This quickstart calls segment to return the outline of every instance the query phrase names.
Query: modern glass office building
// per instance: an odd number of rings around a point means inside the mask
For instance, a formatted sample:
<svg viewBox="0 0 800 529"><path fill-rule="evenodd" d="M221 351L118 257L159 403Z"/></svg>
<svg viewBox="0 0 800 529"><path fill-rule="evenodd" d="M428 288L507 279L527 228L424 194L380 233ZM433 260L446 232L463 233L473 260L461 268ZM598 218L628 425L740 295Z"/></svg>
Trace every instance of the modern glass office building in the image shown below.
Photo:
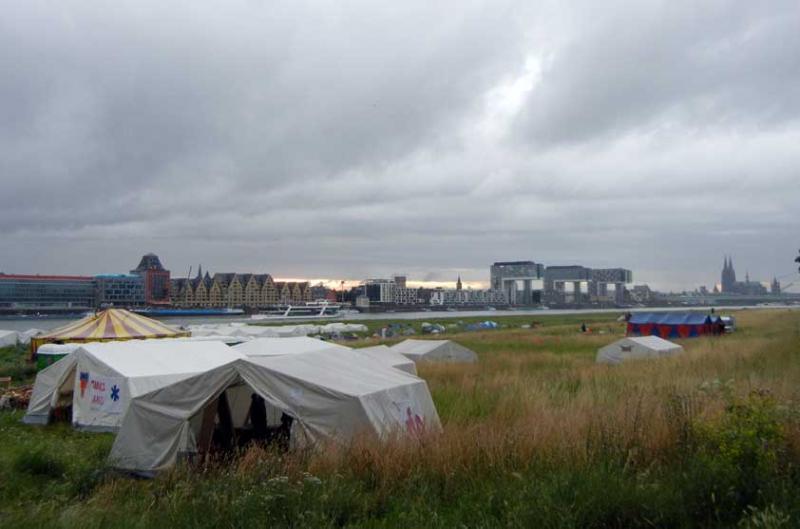
<svg viewBox="0 0 800 529"><path fill-rule="evenodd" d="M143 277L135 274L108 274L95 276L98 308L115 307L136 307L145 305L145 282Z"/></svg>
<svg viewBox="0 0 800 529"><path fill-rule="evenodd" d="M95 304L95 283L93 277L76 276L18 275L0 274L0 308L11 309L62 309L66 308L80 310L93 308Z"/></svg>

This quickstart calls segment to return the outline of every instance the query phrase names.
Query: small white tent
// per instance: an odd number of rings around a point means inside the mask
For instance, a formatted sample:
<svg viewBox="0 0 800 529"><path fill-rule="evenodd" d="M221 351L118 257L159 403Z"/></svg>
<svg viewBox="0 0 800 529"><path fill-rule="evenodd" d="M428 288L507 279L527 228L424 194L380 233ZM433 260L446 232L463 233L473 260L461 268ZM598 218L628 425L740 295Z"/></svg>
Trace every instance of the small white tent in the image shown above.
<svg viewBox="0 0 800 529"><path fill-rule="evenodd" d="M37 374L29 406L23 421L30 424L45 424L49 422L51 410L61 403L72 404L72 423L77 428L95 431L116 431L132 398L142 394L244 357L239 353L219 342L188 342L177 340L138 340L133 341L82 344L74 351Z"/></svg>
<svg viewBox="0 0 800 529"><path fill-rule="evenodd" d="M326 439L345 441L359 434L371 434L383 437L394 434L418 434L424 431L440 431L441 425L425 381L345 349L337 354L321 351L275 356L262 356L234 362L137 397L132 400L109 457L112 466L141 473L153 473L173 466L181 455L196 453L207 444L210 434L207 425L223 425L231 431L247 426L253 394L262 397L269 408L292 417L291 442L296 445L307 445ZM222 402L229 412L220 413Z"/></svg>
<svg viewBox="0 0 800 529"><path fill-rule="evenodd" d="M35 328L31 328L19 333L19 340L21 344L28 345L30 344L31 338L38 336L45 333L45 331L40 329Z"/></svg>
<svg viewBox="0 0 800 529"><path fill-rule="evenodd" d="M408 339L391 347L392 350L401 354L416 362L424 361L437 362L451 362L468 363L477 362L478 358L476 353L450 340L416 340Z"/></svg>
<svg viewBox="0 0 800 529"><path fill-rule="evenodd" d="M644 336L640 337L629 337L621 339L598 350L596 359L596 363L618 364L626 360L661 357L668 356L683 352L683 348L679 345L656 336Z"/></svg>
<svg viewBox="0 0 800 529"><path fill-rule="evenodd" d="M388 364L395 368L416 376L417 372L414 361L384 345L377 345L370 347L355 349L356 352L367 355L371 358Z"/></svg>
<svg viewBox="0 0 800 529"><path fill-rule="evenodd" d="M16 331L0 330L0 347L5 347L12 346L16 345L19 339L19 335Z"/></svg>

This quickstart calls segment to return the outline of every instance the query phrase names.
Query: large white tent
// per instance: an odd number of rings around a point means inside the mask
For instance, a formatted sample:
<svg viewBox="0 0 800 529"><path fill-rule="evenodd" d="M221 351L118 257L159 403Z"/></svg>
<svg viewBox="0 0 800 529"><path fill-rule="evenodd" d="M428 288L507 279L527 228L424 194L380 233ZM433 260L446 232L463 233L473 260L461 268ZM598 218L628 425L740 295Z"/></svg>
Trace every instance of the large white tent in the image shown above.
<svg viewBox="0 0 800 529"><path fill-rule="evenodd" d="M642 336L640 337L629 337L621 339L598 350L596 360L597 363L618 364L624 361L634 359L654 358L674 355L683 352L683 347L674 343L656 336Z"/></svg>
<svg viewBox="0 0 800 529"><path fill-rule="evenodd" d="M384 345L377 345L370 347L355 349L358 353L364 354L374 359L388 364L397 369L399 369L413 375L418 375L414 361Z"/></svg>
<svg viewBox="0 0 800 529"><path fill-rule="evenodd" d="M478 358L476 353L450 340L419 340L407 339L391 347L392 351L399 353L407 357L416 362L424 361L435 362L455 362L468 363L477 362Z"/></svg>
<svg viewBox="0 0 800 529"><path fill-rule="evenodd" d="M45 424L49 422L51 411L60 404L72 405L72 423L77 428L95 431L116 431L130 402L136 396L242 358L242 354L219 342L191 342L176 340L137 340L133 341L82 344L74 351L37 374L29 406L23 421L30 424Z"/></svg>
<svg viewBox="0 0 800 529"><path fill-rule="evenodd" d="M132 399L109 457L112 466L141 473L151 473L171 467L183 455L198 453L209 437L208 429L203 425L229 423L230 431L246 428L252 399L257 396L264 399L269 409L292 418L291 442L296 445L306 445L325 440L345 441L362 434L384 437L391 435L417 435L424 431L439 431L441 427L426 381L346 349L335 354L325 351L249 358L216 368ZM219 406L223 401L228 412L222 414Z"/></svg>

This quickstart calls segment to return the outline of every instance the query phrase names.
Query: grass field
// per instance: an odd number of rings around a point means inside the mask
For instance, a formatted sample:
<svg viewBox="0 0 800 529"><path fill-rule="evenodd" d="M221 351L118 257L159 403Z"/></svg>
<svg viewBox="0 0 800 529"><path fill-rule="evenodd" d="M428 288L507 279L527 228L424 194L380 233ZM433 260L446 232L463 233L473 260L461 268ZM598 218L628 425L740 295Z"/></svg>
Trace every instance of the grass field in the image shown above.
<svg viewBox="0 0 800 529"><path fill-rule="evenodd" d="M112 436L76 433L64 424L37 429L19 424L20 412L0 412L0 527L498 527L800 527L800 311L737 312L738 331L730 336L684 340L685 355L612 367L594 364L595 350L624 332L613 316L536 316L536 329L518 327L534 318L494 318L504 329L448 335L479 354L477 365L420 365L419 372L428 382L444 426L443 434L412 443L359 440L345 447L324 447L312 453L276 454L253 448L234 460L198 469L181 468L153 480L135 480L116 476L104 466ZM23 369L8 351L0 353L0 369ZM595 331L584 335L576 331L583 320Z"/></svg>

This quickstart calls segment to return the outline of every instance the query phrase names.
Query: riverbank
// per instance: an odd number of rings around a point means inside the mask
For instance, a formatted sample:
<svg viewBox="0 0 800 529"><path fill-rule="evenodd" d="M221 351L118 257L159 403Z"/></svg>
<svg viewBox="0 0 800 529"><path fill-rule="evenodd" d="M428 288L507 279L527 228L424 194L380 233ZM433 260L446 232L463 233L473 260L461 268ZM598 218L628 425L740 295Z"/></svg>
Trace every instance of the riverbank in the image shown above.
<svg viewBox="0 0 800 529"><path fill-rule="evenodd" d="M444 426L444 434L414 443L364 441L285 455L252 448L235 459L193 469L177 469L152 480L133 480L110 473L105 462L112 436L74 432L67 424L36 428L19 424L20 413L0 412L0 525L12 527L223 527L552 527L556 528L615 527L792 527L800 517L800 368L797 345L800 334L800 312L787 310L741 310L737 315L738 330L731 335L680 340L686 351L680 356L611 367L594 363L596 349L624 333L614 314L595 314L591 333L577 332L586 315L539 315L536 328L512 327L509 320L501 319L504 329L448 335L478 353L480 362L469 365L420 364L420 374L428 383Z"/></svg>

